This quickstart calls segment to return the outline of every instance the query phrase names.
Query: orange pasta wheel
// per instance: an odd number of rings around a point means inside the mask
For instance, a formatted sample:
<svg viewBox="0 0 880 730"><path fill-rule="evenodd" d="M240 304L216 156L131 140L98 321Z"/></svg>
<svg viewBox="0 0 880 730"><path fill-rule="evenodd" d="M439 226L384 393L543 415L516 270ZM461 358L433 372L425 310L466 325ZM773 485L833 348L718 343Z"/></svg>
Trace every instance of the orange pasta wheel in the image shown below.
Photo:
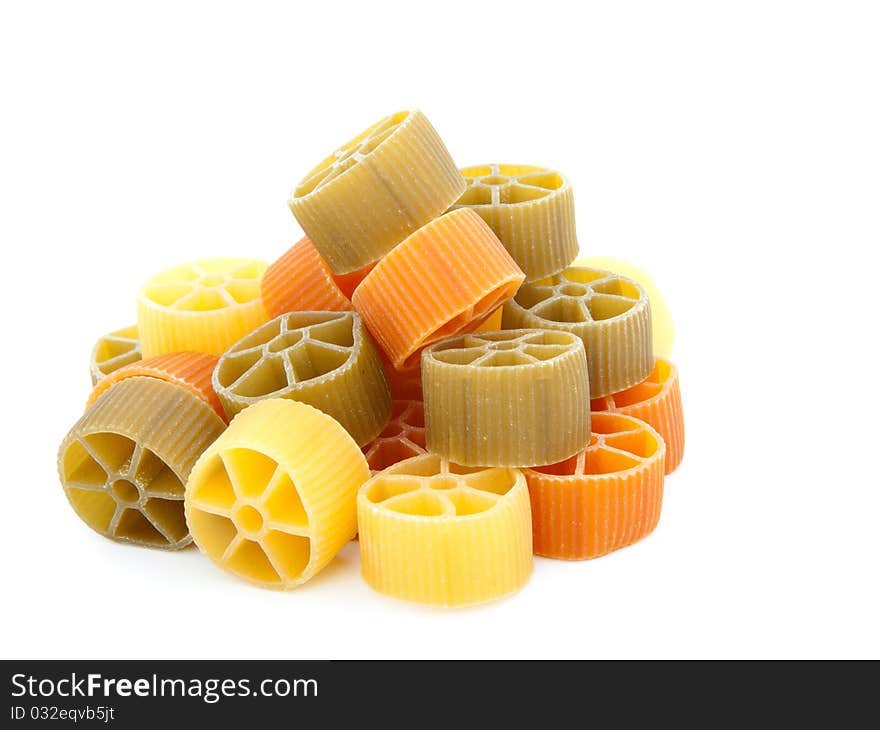
<svg viewBox="0 0 880 730"><path fill-rule="evenodd" d="M383 359L383 365L392 398L398 400L423 400L422 377L420 360L406 369L398 370L389 362Z"/></svg>
<svg viewBox="0 0 880 730"><path fill-rule="evenodd" d="M367 276L354 293L353 304L394 366L399 369L413 364L422 348L445 337L475 329L500 305L512 297L525 276L487 224L470 209L459 209L435 219L411 235L384 257Z"/></svg>
<svg viewBox="0 0 880 730"><path fill-rule="evenodd" d="M405 459L426 453L425 444L424 406L421 400L398 400L393 403L391 419L378 437L362 449L372 472L378 472Z"/></svg>
<svg viewBox="0 0 880 730"><path fill-rule="evenodd" d="M333 277L336 284L344 295L350 300L356 288L370 272L374 267L376 263L370 263L362 268L350 273L344 274L334 274Z"/></svg>
<svg viewBox="0 0 880 730"><path fill-rule="evenodd" d="M181 352L158 356L130 364L112 372L96 384L87 402L86 408L90 408L98 398L102 394L113 385L128 378L137 377L153 377L183 387L206 402L225 421L227 420L221 403L212 385L212 373L219 359L217 356L198 352Z"/></svg>
<svg viewBox="0 0 880 730"><path fill-rule="evenodd" d="M266 269L261 281L261 294L264 306L270 318L293 311L347 311L353 309L348 296L340 289L329 267L307 237L303 238Z"/></svg>
<svg viewBox="0 0 880 730"><path fill-rule="evenodd" d="M528 484L532 509L534 552L546 557L574 560L595 558L635 542L652 532L659 519L663 493L665 447L662 437L646 423L632 417L600 412L592 415L593 436L587 450L556 464L523 470Z"/></svg>
<svg viewBox="0 0 880 730"><path fill-rule="evenodd" d="M502 329L502 324L503 306L498 308L477 327L473 331L474 333L496 331Z"/></svg>
<svg viewBox="0 0 880 730"><path fill-rule="evenodd" d="M665 473L670 474L679 466L683 455L685 437L682 404L677 367L664 358L657 358L653 369L647 379L638 385L606 397L591 400L591 411L610 411L637 418L646 422L659 432L667 445Z"/></svg>

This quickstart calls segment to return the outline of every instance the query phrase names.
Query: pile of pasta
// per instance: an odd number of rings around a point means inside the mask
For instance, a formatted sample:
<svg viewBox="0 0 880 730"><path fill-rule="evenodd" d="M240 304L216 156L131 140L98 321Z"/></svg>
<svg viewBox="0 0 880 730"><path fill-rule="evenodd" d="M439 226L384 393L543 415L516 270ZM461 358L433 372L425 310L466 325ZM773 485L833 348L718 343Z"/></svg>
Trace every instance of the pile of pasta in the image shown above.
<svg viewBox="0 0 880 730"><path fill-rule="evenodd" d="M288 205L306 235L270 265L250 258L212 258L174 266L148 278L136 296L137 324L101 337L91 355L92 390L85 411L63 440L58 459L60 478L71 507L88 526L114 541L175 550L193 543L218 566L246 581L268 588L293 588L318 574L351 539L358 537L363 579L378 592L403 599L453 607L505 597L523 587L533 571L533 555L568 560L592 559L631 544L652 532L659 521L665 476L677 468L685 445L678 371L668 358L672 343L671 318L649 277L623 262L579 260L572 187L562 172L529 165L489 164L458 169L433 126L420 111L402 111L381 120L322 160L294 190Z"/></svg>

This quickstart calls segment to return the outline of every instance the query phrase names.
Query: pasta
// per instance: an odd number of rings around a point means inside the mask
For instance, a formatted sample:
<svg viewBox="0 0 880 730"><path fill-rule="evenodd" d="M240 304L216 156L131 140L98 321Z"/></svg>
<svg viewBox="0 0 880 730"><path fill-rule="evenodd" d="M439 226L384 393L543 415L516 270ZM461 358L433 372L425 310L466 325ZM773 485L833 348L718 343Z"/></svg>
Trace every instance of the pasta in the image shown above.
<svg viewBox="0 0 880 730"><path fill-rule="evenodd" d="M234 258L215 258L202 260L168 269L150 278L141 289L138 298L138 324L144 357L184 351L198 351L219 355L241 337L267 320L260 296L260 280L267 264L252 259Z"/></svg>
<svg viewBox="0 0 880 730"><path fill-rule="evenodd" d="M355 271L345 274L334 274L333 278L342 293L350 300L356 288L375 266L375 261Z"/></svg>
<svg viewBox="0 0 880 730"><path fill-rule="evenodd" d="M528 494L523 474L516 469L465 469L449 463L434 455L427 454L402 461L375 475L360 489L357 500L359 535L363 576L368 584L381 593L401 599L443 606L461 606L494 600L518 590L527 582L532 570L531 520Z"/></svg>
<svg viewBox="0 0 880 730"><path fill-rule="evenodd" d="M214 372L213 385L229 418L248 406L267 398L283 397L310 404L338 420L360 446L372 441L387 423L391 410L391 399L379 356L359 316L353 312L292 312L276 318L241 339L222 356Z"/></svg>
<svg viewBox="0 0 880 730"><path fill-rule="evenodd" d="M90 359L90 373L93 386L107 375L124 366L137 361L142 358L138 332L136 324L128 327L112 332L100 338L93 347Z"/></svg>
<svg viewBox="0 0 880 730"><path fill-rule="evenodd" d="M578 256L572 265L576 267L583 267L608 270L637 282L645 291L649 297L651 311L653 352L655 356L668 358L672 352L674 341L674 323L670 309L663 296L653 279L647 272L624 260L605 256Z"/></svg>
<svg viewBox="0 0 880 730"><path fill-rule="evenodd" d="M290 590L320 573L350 540L358 539L363 579L382 595L435 606L468 606L511 595L529 581L535 555L568 560L592 559L636 542L654 530L660 517L665 479L682 461L685 434L678 371L668 359L674 332L668 307L648 274L623 260L578 256L573 188L566 176L547 167L497 163L458 168L434 127L419 110L401 110L376 122L322 160L295 186L286 203L304 234L270 264L248 257L204 258L150 275L136 292L137 323L101 337L90 353L91 390L83 413L62 441L58 454L59 479L72 509L93 531L118 542L172 550L193 544L223 571L258 587Z"/></svg>
<svg viewBox="0 0 880 730"><path fill-rule="evenodd" d="M304 237L292 247L266 270L261 281L261 296L266 311L271 318L288 312L297 311L350 311L352 307L349 296L342 291L329 267L308 239Z"/></svg>
<svg viewBox="0 0 880 730"><path fill-rule="evenodd" d="M363 448L364 453L372 473L380 471L402 460L426 453L425 448L424 405L420 400L395 400L393 404L391 418L379 436Z"/></svg>
<svg viewBox="0 0 880 730"><path fill-rule="evenodd" d="M585 449L590 438L589 388L586 357L582 342L576 335L561 331L539 330L512 330L464 335L444 340L424 351L422 365L427 450L457 463L472 466L528 466L553 463Z"/></svg>
<svg viewBox="0 0 880 730"><path fill-rule="evenodd" d="M493 312L479 325L472 331L475 333L500 330L502 326L503 305L500 306Z"/></svg>
<svg viewBox="0 0 880 730"><path fill-rule="evenodd" d="M671 474L682 461L685 439L682 402L677 368L668 360L658 357L648 378L641 383L628 389L603 398L592 400L591 411L608 411L634 417L646 422L660 434L666 445L665 474Z"/></svg>
<svg viewBox="0 0 880 730"><path fill-rule="evenodd" d="M397 369L383 357L383 363L392 398L396 400L423 400L421 368L421 362L418 358L410 365L403 369ZM498 330L501 326L502 313L503 307L498 307L481 325L474 329L474 333Z"/></svg>
<svg viewBox="0 0 880 730"><path fill-rule="evenodd" d="M113 385L125 379L133 377L152 377L161 379L187 389L210 405L215 412L225 421L226 417L222 406L212 386L212 373L218 361L217 356L196 352L183 352L159 356L136 362L118 369L107 376L94 387L85 407L90 408L101 395Z"/></svg>
<svg viewBox="0 0 880 730"><path fill-rule="evenodd" d="M203 400L184 388L155 378L131 377L114 384L86 412L72 428L60 446L58 460L59 475L67 498L78 516L95 531L114 540L152 547L176 549L191 543L183 508L184 484L197 458L224 429L225 424Z"/></svg>
<svg viewBox="0 0 880 730"><path fill-rule="evenodd" d="M392 398L396 400L423 400L421 366L420 360L405 369L399 370L383 358L383 365Z"/></svg>
<svg viewBox="0 0 880 730"><path fill-rule="evenodd" d="M239 413L227 429L204 453L189 475L185 498L186 518L197 546L216 564L240 578L265 588L288 589L302 584L321 571L356 533L356 496L358 488L369 478L369 470L362 452L343 428L330 417L307 404L276 398L264 400Z"/></svg>
<svg viewBox="0 0 880 730"><path fill-rule="evenodd" d="M512 296L522 281L523 275L492 231L477 214L469 210L458 210L437 218L413 234L382 259L360 284L353 296L353 305L395 368L404 369L414 364L421 348L447 336L474 329Z"/></svg>
<svg viewBox="0 0 880 730"><path fill-rule="evenodd" d="M591 396L596 399L630 387L647 378L653 365L650 304L644 290L633 281L604 270L570 267L557 276L522 286L513 299L505 304L503 326L510 329L533 327L569 331L581 337L585 345L589 367Z"/></svg>
<svg viewBox="0 0 880 730"><path fill-rule="evenodd" d="M575 226L574 199L571 184L562 174L546 168L524 165L490 164L464 168L460 171L469 185L454 207L467 207L479 214L493 230L525 274L525 281L530 282L559 273L572 263L579 250Z"/></svg>
<svg viewBox="0 0 880 730"><path fill-rule="evenodd" d="M290 208L306 234L336 274L346 274L363 268L378 260L414 231L448 209L465 190L465 183L438 134L424 115L418 111L401 111L379 121L318 164L295 189L289 201Z"/></svg>
<svg viewBox="0 0 880 730"><path fill-rule="evenodd" d="M663 493L665 446L661 436L648 425L638 419L609 413L593 413L593 436L587 449L561 463L524 470L531 499L535 553L542 556L572 560L595 558L635 542L652 532L659 520Z"/></svg>

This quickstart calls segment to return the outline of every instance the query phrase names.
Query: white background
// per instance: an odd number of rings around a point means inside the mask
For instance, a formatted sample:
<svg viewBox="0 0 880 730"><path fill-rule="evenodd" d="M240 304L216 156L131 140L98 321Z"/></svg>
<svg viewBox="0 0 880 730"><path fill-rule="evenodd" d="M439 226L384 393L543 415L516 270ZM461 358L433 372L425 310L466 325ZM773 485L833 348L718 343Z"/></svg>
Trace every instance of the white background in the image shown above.
<svg viewBox="0 0 880 730"><path fill-rule="evenodd" d="M880 222L880 24L876 4L843 2L470 2L249 3L5 3L0 14L0 236L3 258L3 466L0 491L3 590L0 653L5 657L279 657L880 657L880 486L877 359ZM98 334L134 322L134 295L142 278L176 262L225 253L275 258L301 235L285 200L300 177L334 147L390 111L412 106L424 109L461 165L497 160L547 165L565 171L574 182L581 250L627 258L653 273L675 315L687 427L685 463L668 481L661 524L649 539L602 559L578 564L538 560L530 585L509 600L470 610L436 611L383 598L361 582L355 544L306 587L284 594L236 583L194 550L176 554L119 546L94 534L76 518L63 496L55 469L56 447L80 413L89 389L87 355Z"/></svg>

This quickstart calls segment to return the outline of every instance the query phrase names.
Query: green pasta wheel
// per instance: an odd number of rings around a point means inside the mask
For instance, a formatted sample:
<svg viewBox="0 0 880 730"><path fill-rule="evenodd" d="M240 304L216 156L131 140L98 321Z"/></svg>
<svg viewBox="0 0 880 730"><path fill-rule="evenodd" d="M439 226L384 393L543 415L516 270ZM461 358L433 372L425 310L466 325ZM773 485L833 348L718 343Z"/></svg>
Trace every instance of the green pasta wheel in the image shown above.
<svg viewBox="0 0 880 730"><path fill-rule="evenodd" d="M93 386L109 374L125 366L142 359L138 330L136 324L131 326L109 333L98 340L93 348L90 359L90 373Z"/></svg>
<svg viewBox="0 0 880 730"><path fill-rule="evenodd" d="M420 111L402 111L384 118L344 145L316 166L296 188L289 201L289 207L313 244L336 274L347 274L363 268L379 259L410 234L448 209L465 190L465 182L436 131Z"/></svg>
<svg viewBox="0 0 880 730"><path fill-rule="evenodd" d="M313 405L338 421L362 447L377 437L388 421L391 411L391 398L380 358L358 314L353 312L292 312L277 317L235 343L220 359L213 376L213 385L229 418L248 406L268 398L286 398Z"/></svg>
<svg viewBox="0 0 880 730"><path fill-rule="evenodd" d="M183 547L192 542L184 516L184 485L198 457L224 430L225 424L206 402L186 389L165 381L148 377L134 377L117 383L104 393L70 430L59 448L58 466L61 482L70 504L82 520L98 533L115 540L145 546L172 549Z"/></svg>
<svg viewBox="0 0 880 730"><path fill-rule="evenodd" d="M585 346L589 367L591 398L600 398L631 387L647 378L653 366L651 310L648 296L639 284L627 278L605 270L583 267L570 267L558 275L522 286L513 299L504 304L503 323L504 329L517 329L525 327L552 329L573 333L582 339Z"/></svg>
<svg viewBox="0 0 880 730"><path fill-rule="evenodd" d="M427 450L456 463L468 466L529 466L549 464L567 458L586 447L590 438L589 388L586 358L582 341L575 334L559 331L522 329L471 334L446 339L426 349L422 356L422 370Z"/></svg>
<svg viewBox="0 0 880 730"><path fill-rule="evenodd" d="M463 168L461 171L469 185L454 207L467 207L479 214L494 231L526 276L526 283L556 274L571 264L579 250L575 225L574 199L571 184L561 173L546 168L526 165L492 164Z"/></svg>

